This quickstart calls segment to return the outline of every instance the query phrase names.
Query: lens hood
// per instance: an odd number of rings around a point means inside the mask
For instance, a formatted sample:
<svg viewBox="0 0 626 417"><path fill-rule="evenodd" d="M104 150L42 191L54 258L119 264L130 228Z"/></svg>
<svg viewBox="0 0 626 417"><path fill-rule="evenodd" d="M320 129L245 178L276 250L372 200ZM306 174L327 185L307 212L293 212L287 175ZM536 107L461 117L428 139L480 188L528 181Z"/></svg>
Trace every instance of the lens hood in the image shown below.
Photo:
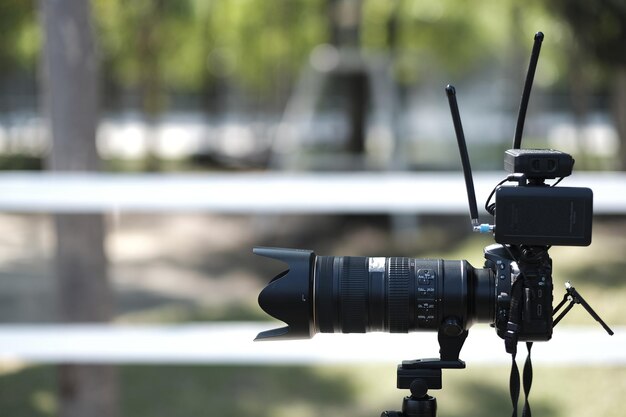
<svg viewBox="0 0 626 417"><path fill-rule="evenodd" d="M288 265L288 269L279 274L263 289L258 298L259 305L265 312L273 317L286 323L287 327L277 328L259 333L254 340L281 340L311 338L315 333L313 315L313 305L312 274L315 255L313 251L293 249L260 247L255 247L252 253L281 261Z"/></svg>

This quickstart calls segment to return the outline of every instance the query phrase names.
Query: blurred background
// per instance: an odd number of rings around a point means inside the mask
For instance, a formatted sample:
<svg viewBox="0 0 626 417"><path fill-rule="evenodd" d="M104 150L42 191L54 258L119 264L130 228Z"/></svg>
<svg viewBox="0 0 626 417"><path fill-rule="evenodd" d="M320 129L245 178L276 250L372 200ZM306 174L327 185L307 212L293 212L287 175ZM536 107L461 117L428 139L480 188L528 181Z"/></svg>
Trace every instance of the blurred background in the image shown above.
<svg viewBox="0 0 626 417"><path fill-rule="evenodd" d="M100 180L133 177L213 179L215 175L309 175L320 178L337 173L453 173L462 182L457 148L444 90L446 83L455 84L474 171L502 171L503 153L511 144L534 32L546 33L532 94L524 134L524 147L556 148L574 155L577 172L626 170L626 2L620 0L385 1L381 0L92 0L3 0L0 13L0 187L28 195L28 184L46 184L45 173L75 173L85 188ZM412 214L345 212L257 212L243 208L235 213L179 207L173 210L77 210L62 213L36 205L14 209L0 201L0 331L21 326L103 322L118 325L151 325L267 321L255 302L259 291L281 268L250 254L255 245L309 248L322 255L438 257L469 260L476 267L482 266L482 249L493 239L469 234L466 212ZM178 416L197 415L304 416L364 416L399 407L402 393L395 389L395 361L380 351L381 363L326 365L264 365L243 359L240 363L150 364L54 363L5 357L0 362L0 411L10 416ZM586 248L553 248L555 300L561 298L562 283L570 278L610 326L625 325L626 213L613 212L595 217L593 244ZM623 415L620 400L626 392L625 364L581 364L537 366L531 404L541 416ZM507 366L501 364L470 366L469 370L444 373L444 390L438 394L441 416L489 416L510 413ZM590 317L574 310L566 321L569 326L596 325ZM271 201L275 196L258 189L248 200ZM26 183L11 183L18 171L28 175ZM163 179L164 199L170 185ZM66 197L80 202L81 194Z"/></svg>

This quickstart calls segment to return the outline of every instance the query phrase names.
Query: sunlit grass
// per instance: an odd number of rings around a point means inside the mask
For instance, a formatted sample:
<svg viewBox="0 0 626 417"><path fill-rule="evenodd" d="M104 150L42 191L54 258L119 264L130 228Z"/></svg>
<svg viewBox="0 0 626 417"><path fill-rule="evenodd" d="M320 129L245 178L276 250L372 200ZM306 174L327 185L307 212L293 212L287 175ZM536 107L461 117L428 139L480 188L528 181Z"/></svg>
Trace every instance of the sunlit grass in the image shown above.
<svg viewBox="0 0 626 417"><path fill-rule="evenodd" d="M350 365L310 367L298 366L281 367L243 366L120 366L121 411L126 417L181 416L199 415L268 417L299 416L359 417L378 415L382 410L399 410L404 392L395 388L395 366ZM626 392L626 367L558 367L542 366L534 368L534 380L530 398L533 415L540 417L585 417L590 416L623 417L622 399ZM438 416L443 417L484 417L510 415L511 409L508 388L509 369L505 367L471 366L464 370L445 370L443 374L443 390L430 392L438 400ZM46 366L27 368L17 372L0 375L0 409L4 416L53 416L56 405L55 368Z"/></svg>

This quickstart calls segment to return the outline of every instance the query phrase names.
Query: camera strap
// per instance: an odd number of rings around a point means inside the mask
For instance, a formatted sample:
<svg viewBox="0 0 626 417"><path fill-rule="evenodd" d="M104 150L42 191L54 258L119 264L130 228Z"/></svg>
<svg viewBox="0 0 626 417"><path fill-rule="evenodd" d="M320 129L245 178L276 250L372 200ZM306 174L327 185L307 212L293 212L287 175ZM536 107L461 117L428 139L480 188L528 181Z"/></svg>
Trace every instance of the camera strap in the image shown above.
<svg viewBox="0 0 626 417"><path fill-rule="evenodd" d="M529 396L532 384L533 374L531 358L531 351L533 343L528 341L526 344L528 352L523 371L523 384L525 399L524 406L522 412L522 417L531 417L531 411L529 403ZM520 391L520 376L516 361L516 351L511 352L512 361L510 379L510 394L513 408L512 417L517 417L518 403Z"/></svg>
<svg viewBox="0 0 626 417"><path fill-rule="evenodd" d="M520 374L517 366L516 359L518 340L518 332L522 314L522 294L524 279L523 272L515 281L512 285L511 294L511 301L509 319L505 336L505 343L506 351L510 353L512 358L510 378L510 394L513 407L512 417L517 417L517 413L520 390ZM524 366L523 375L522 379L525 397L524 405L522 413L522 417L531 417L531 412L528 398L532 383L532 367L531 356L532 342L526 342L528 353Z"/></svg>

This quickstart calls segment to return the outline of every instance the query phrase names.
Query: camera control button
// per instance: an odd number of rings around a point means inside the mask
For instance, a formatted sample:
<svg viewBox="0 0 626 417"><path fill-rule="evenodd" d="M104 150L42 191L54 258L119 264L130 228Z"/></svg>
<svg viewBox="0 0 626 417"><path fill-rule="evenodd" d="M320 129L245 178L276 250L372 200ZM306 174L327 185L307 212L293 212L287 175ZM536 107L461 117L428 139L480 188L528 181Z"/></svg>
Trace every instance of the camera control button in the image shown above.
<svg viewBox="0 0 626 417"><path fill-rule="evenodd" d="M419 284L429 284L435 279L436 275L434 270L430 269L419 269L417 272L417 276Z"/></svg>
<svg viewBox="0 0 626 417"><path fill-rule="evenodd" d="M431 287L421 287L421 286L417 288L417 292L418 296L422 297L427 296L433 296L435 291L435 289Z"/></svg>
<svg viewBox="0 0 626 417"><path fill-rule="evenodd" d="M435 289L432 287L418 287L417 290L417 294L422 297L424 296L428 296L432 297L434 295Z"/></svg>

